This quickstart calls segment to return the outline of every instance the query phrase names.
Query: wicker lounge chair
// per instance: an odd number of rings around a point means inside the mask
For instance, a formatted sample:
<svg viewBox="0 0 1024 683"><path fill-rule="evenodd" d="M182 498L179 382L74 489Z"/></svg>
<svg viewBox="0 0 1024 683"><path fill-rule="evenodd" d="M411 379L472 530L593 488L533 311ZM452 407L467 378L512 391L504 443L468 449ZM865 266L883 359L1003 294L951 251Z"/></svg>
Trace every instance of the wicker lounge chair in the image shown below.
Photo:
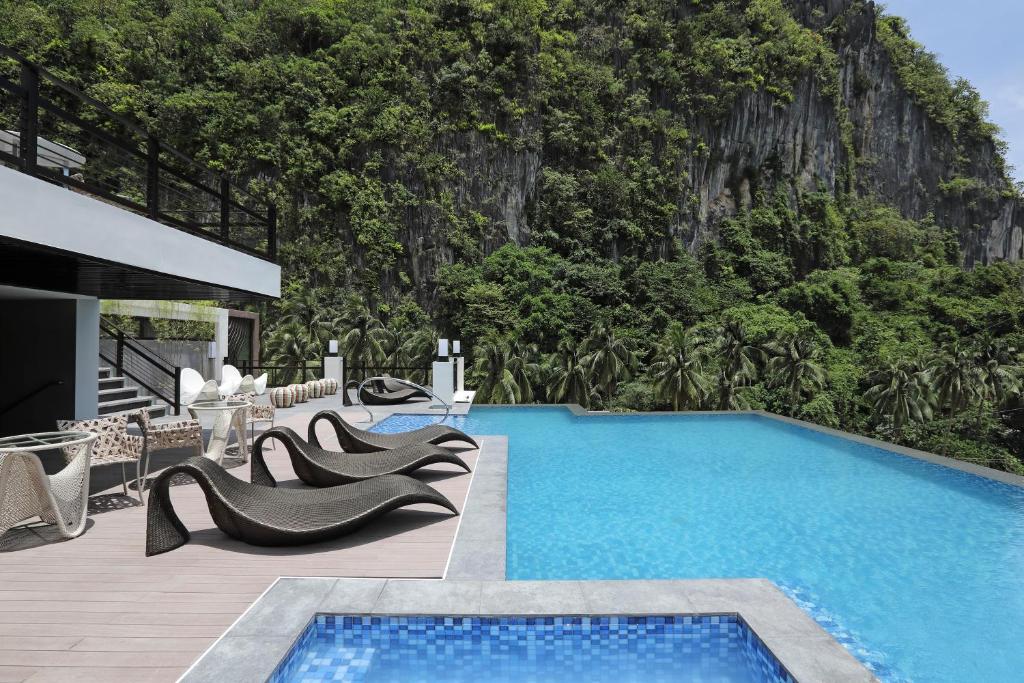
<svg viewBox="0 0 1024 683"><path fill-rule="evenodd" d="M451 463L469 471L468 465L458 456L443 447L425 443L416 444L370 454L356 454L324 450L301 439L291 428L277 427L266 431L255 441L251 462L251 482L266 486L276 486L275 480L267 467L263 454L263 444L268 439L276 439L282 442L289 454L294 469L300 480L311 486L320 487L335 486L389 474L407 474L426 466L439 463Z"/></svg>
<svg viewBox="0 0 1024 683"><path fill-rule="evenodd" d="M321 489L303 490L267 487L242 481L208 458L194 457L162 471L152 487L147 524L146 556L150 556L170 551L188 543L190 534L175 512L170 497L170 484L174 475L185 474L193 477L202 489L215 524L227 535L250 544L262 546L300 545L333 539L344 535L386 513L408 505L428 503L444 507L457 515L458 511L447 498L426 484L403 475L388 475L347 485Z"/></svg>
<svg viewBox="0 0 1024 683"><path fill-rule="evenodd" d="M388 383L387 380L376 380L369 383L374 388L371 390L364 385L359 393L360 400L366 405L397 405L418 398L430 398L429 394L417 389L405 386L397 382Z"/></svg>
<svg viewBox="0 0 1024 683"><path fill-rule="evenodd" d="M348 453L369 453L384 450L391 450L404 446L420 443L427 443L438 445L459 441L478 447L477 442L463 432L447 425L435 424L411 431L394 434L375 433L359 429L346 422L335 410L323 410L314 415L308 426L308 442L317 447L321 446L315 431L316 423L321 420L325 420L334 427L339 445Z"/></svg>

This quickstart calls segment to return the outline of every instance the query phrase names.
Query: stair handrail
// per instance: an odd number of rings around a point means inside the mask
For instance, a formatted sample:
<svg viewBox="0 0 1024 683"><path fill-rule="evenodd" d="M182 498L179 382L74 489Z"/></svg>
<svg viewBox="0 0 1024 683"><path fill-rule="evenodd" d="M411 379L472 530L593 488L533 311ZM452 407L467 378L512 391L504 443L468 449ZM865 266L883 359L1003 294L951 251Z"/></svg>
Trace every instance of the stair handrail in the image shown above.
<svg viewBox="0 0 1024 683"><path fill-rule="evenodd" d="M11 411L11 410L53 386L59 386L65 383L63 379L51 379L32 390L15 400L0 408L0 415L3 415Z"/></svg>
<svg viewBox="0 0 1024 683"><path fill-rule="evenodd" d="M142 345L136 338L105 318L101 317L100 324L101 330L115 337L117 344L117 351L113 360L100 351L99 356L105 361L112 364L118 372L130 378L172 407L175 416L180 414L180 393L181 367L174 365L166 359ZM159 370L171 378L174 383L169 397L164 390L158 389L137 374L126 368L123 359L123 350L125 346L150 366Z"/></svg>
<svg viewBox="0 0 1024 683"><path fill-rule="evenodd" d="M420 385L404 379L387 376L375 376L366 378L358 385L356 397L359 405L367 412L370 417L370 423L374 422L374 417L371 410L363 402L361 397L362 389L368 382L388 380L397 382L411 388L425 392L441 403L445 408L445 413L438 424L442 423L448 418L452 406L445 401L432 390Z"/></svg>

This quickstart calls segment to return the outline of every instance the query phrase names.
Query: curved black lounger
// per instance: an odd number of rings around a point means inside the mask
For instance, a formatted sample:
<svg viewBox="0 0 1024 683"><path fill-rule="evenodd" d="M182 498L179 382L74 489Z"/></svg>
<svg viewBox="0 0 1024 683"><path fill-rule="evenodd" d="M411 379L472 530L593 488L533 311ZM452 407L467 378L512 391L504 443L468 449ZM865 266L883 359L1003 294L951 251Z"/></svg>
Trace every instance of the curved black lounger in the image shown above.
<svg viewBox="0 0 1024 683"><path fill-rule="evenodd" d="M331 451L309 444L288 427L276 427L265 431L257 438L252 449L251 464L251 482L265 486L276 486L276 482L266 465L263 452L264 442L269 438L276 438L286 447L294 469L300 480L311 486L324 487L341 485L389 474L408 474L425 466L438 463L450 463L469 471L468 465L457 455L442 447L426 443L414 444L391 450L386 450L370 454L356 454Z"/></svg>
<svg viewBox="0 0 1024 683"><path fill-rule="evenodd" d="M382 391L371 391L364 386L359 392L359 397L363 404L368 405L396 405L404 403L414 399L424 397L429 399L429 395L417 389L409 388L404 388L392 391L381 387Z"/></svg>
<svg viewBox="0 0 1024 683"><path fill-rule="evenodd" d="M448 499L425 483L403 475L388 475L343 486L303 490L265 487L240 480L206 457L196 456L163 470L151 488L147 525L146 556L152 556L178 548L188 542L190 534L175 512L169 496L170 480L177 474L187 474L195 479L204 492L211 515L217 527L229 536L253 545L264 546L302 545L340 537L389 512L408 505L430 503L446 508L457 515L458 511Z"/></svg>
<svg viewBox="0 0 1024 683"><path fill-rule="evenodd" d="M309 424L308 431L308 442L316 446L321 447L315 432L316 423L320 420L326 420L334 427L339 444L348 453L369 453L384 450L392 450L400 447L418 443L427 443L438 445L455 441L461 441L479 447L474 440L463 432L448 425L435 424L411 431L394 434L380 434L359 429L346 422L338 413L332 410L322 410L314 415Z"/></svg>

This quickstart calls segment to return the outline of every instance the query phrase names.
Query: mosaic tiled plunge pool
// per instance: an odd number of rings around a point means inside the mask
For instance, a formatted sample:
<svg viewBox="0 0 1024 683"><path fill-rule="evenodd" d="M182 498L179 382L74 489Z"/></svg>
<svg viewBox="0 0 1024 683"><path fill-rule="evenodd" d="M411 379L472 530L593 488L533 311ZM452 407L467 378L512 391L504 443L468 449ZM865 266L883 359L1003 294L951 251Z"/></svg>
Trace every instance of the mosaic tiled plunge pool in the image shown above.
<svg viewBox="0 0 1024 683"><path fill-rule="evenodd" d="M495 408L475 406L467 416L449 418L449 423L474 435L508 435L506 579L680 579L762 577L773 581L883 681L942 683L1022 680L1024 599L1020 576L1024 561L1024 488L902 455L894 451L757 414L683 415L575 415L564 408ZM423 416L393 416L376 427L386 431L411 429L433 419Z"/></svg>
<svg viewBox="0 0 1024 683"><path fill-rule="evenodd" d="M792 678L742 619L734 615L707 616L583 617L446 617L317 615L271 678L272 683L309 683L325 681L346 681L362 683L473 683L538 682L579 680L594 683L722 683L792 683Z"/></svg>

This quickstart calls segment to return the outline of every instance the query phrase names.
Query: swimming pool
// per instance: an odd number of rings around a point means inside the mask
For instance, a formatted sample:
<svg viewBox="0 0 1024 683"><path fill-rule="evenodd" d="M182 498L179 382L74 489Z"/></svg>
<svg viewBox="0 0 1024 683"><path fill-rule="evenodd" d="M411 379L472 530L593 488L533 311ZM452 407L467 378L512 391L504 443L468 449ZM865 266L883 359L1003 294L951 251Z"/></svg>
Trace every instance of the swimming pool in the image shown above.
<svg viewBox="0 0 1024 683"><path fill-rule="evenodd" d="M473 434L507 434L509 441L507 579L578 579L766 577L780 586L884 681L1018 681L1024 668L1024 490L1001 483L757 415L575 416L563 408L493 408L476 406L468 416L448 418L450 423ZM378 427L392 432L424 423L423 416L395 416Z"/></svg>
<svg viewBox="0 0 1024 683"><path fill-rule="evenodd" d="M732 683L792 683L792 679L744 621L734 615L706 616L587 617L508 617L352 616L317 614L270 678L271 683L311 683L321 681L348 681L354 683L498 683L582 680L591 683L651 683L685 681L728 681Z"/></svg>

